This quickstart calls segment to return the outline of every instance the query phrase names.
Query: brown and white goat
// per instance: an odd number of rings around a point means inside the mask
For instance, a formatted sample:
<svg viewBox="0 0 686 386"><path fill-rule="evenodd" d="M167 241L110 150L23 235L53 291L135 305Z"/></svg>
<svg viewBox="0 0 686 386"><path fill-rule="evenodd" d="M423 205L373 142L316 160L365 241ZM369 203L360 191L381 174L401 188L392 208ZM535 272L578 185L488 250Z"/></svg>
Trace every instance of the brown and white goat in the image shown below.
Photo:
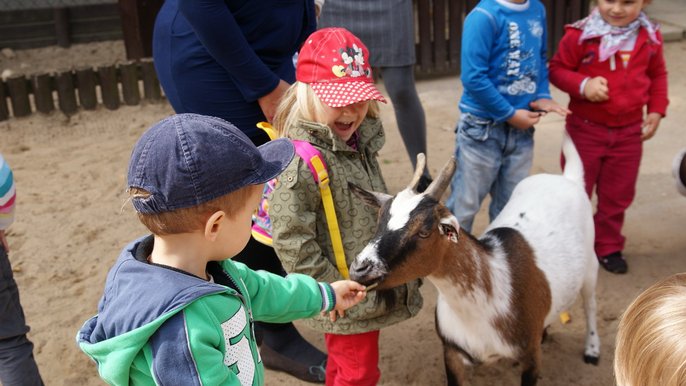
<svg viewBox="0 0 686 386"><path fill-rule="evenodd" d="M541 343L544 329L573 304L579 292L583 295L587 329L584 358L587 363L598 364L600 343L596 327L596 308L595 291L598 263L593 247L594 233L591 204L584 190L582 165L574 145L566 134L562 148L567 161L563 175L539 174L528 177L517 185L507 205L478 240L461 229L455 216L439 202L455 170L455 160L451 159L424 193L417 193L416 186L425 164L423 153L418 159L415 174L409 186L395 196L366 191L351 184L351 189L369 204L380 208L378 228L374 236L349 268L351 279L367 285L378 282L378 289L390 288L420 277L427 277L437 288L436 326L443 343L448 385L462 385L464 381L464 364L488 363L500 358L513 358L522 364L521 385L535 385L539 376L541 360Z"/></svg>

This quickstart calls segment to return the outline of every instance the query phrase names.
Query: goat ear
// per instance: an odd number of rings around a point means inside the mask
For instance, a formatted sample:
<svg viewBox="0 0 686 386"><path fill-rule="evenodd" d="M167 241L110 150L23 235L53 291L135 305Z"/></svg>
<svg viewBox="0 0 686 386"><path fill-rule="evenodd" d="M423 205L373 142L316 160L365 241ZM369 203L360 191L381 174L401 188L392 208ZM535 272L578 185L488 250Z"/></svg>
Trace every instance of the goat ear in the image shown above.
<svg viewBox="0 0 686 386"><path fill-rule="evenodd" d="M441 219L439 225L439 230L441 234L447 237L450 242L457 243L459 236L459 231L460 227L457 219L454 215L450 215Z"/></svg>
<svg viewBox="0 0 686 386"><path fill-rule="evenodd" d="M353 183L349 182L348 185L352 192L367 204L378 209L386 202L394 196L378 192L371 192L363 189L357 185Z"/></svg>

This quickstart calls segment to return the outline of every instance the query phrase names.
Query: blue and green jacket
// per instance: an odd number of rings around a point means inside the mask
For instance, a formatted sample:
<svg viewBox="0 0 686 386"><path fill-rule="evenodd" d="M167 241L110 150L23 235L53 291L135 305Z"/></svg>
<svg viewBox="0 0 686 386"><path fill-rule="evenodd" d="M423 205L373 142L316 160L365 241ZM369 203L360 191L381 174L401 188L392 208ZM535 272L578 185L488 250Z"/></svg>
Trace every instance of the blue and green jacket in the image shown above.
<svg viewBox="0 0 686 386"><path fill-rule="evenodd" d="M104 293L98 305L98 314L85 322L77 335L77 342L81 349L97 363L99 374L107 383L114 385L264 385L264 371L254 335L253 324L255 320L279 323L312 316L322 311L330 311L335 304L334 294L330 286L303 275L292 274L284 278L265 271L253 271L243 264L229 260L208 263L208 273L214 278L212 283L188 273L168 267L148 263L146 259L152 250L154 239L149 236L134 241L123 250L107 277Z"/></svg>

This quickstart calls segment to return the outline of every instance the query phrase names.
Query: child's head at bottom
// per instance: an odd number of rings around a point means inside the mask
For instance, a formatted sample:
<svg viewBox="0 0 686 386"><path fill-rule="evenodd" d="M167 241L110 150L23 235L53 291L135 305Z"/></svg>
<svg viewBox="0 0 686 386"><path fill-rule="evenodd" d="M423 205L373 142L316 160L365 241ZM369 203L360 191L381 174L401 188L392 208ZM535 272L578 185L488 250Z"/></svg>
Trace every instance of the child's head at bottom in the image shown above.
<svg viewBox="0 0 686 386"><path fill-rule="evenodd" d="M679 273L666 278L652 285L637 297L624 312L618 327L614 363L615 378L619 386L659 385L664 386L680 386L686 384L686 273Z"/></svg>
<svg viewBox="0 0 686 386"><path fill-rule="evenodd" d="M369 51L360 39L344 28L323 28L310 35L299 52L296 67L296 82L285 95L276 113L275 124L277 131L283 135L300 120L304 120L326 124L334 134L346 141L353 135L365 118L369 117L378 118L379 110L376 101L387 102L375 85L369 60Z"/></svg>
<svg viewBox="0 0 686 386"><path fill-rule="evenodd" d="M231 222L234 239L239 253L250 236L251 214L258 204L264 183L280 174L294 156L293 144L284 139L271 141L259 147L255 146L246 135L230 123L218 118L194 114L178 114L164 119L147 130L136 143L131 156L128 173L128 189L134 207L142 223L154 234L161 237L187 233L207 232L219 212L223 219Z"/></svg>

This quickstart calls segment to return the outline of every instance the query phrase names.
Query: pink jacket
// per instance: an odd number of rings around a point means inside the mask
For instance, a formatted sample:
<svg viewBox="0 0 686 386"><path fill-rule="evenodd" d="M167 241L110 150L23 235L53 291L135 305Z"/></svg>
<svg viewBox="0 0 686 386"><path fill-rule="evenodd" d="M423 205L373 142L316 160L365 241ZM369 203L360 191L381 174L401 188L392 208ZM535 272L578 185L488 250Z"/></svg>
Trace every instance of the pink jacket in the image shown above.
<svg viewBox="0 0 686 386"><path fill-rule="evenodd" d="M552 84L570 95L569 108L576 116L611 127L622 126L635 123L643 120L643 107L647 105L648 113L655 112L665 116L669 101L667 95L667 73L663 53L662 37L658 30L657 34L660 44L652 43L645 29L640 29L633 52L625 69L617 53L615 70L611 70L611 59L600 63L598 59L599 38L586 40L579 45L580 30L568 24L565 34L560 42L558 50L549 64L549 77ZM581 95L580 86L584 79L602 75L608 80L609 98L606 102L590 102Z"/></svg>

